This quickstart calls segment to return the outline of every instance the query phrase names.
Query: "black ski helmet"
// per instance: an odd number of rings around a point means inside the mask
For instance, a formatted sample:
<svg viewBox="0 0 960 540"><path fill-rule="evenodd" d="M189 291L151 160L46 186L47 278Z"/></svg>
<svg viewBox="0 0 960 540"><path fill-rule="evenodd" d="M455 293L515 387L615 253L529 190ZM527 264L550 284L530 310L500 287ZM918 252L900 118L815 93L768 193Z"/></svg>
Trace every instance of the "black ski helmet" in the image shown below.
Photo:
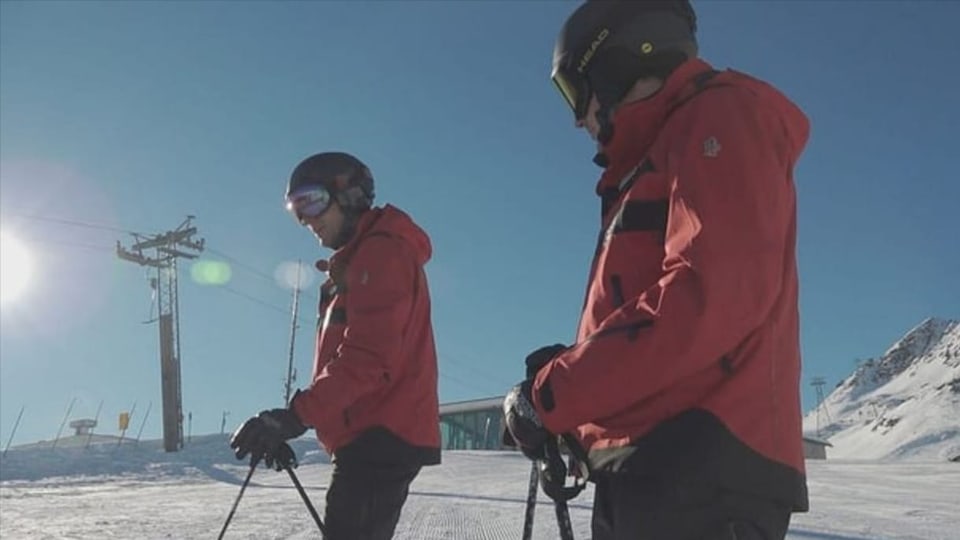
<svg viewBox="0 0 960 540"><path fill-rule="evenodd" d="M347 214L359 213L371 207L374 197L374 180L368 167L356 157L344 152L325 152L308 157L295 167L288 184L286 192L287 198L294 192L306 186L321 186L328 190L333 198Z"/></svg>
<svg viewBox="0 0 960 540"><path fill-rule="evenodd" d="M607 111L623 98L637 80L643 77L656 77L664 79L680 64L697 53L696 38L696 17L689 0L588 0L569 17L562 28L555 44L551 78L579 121L584 117L592 94L596 94L601 110Z"/></svg>

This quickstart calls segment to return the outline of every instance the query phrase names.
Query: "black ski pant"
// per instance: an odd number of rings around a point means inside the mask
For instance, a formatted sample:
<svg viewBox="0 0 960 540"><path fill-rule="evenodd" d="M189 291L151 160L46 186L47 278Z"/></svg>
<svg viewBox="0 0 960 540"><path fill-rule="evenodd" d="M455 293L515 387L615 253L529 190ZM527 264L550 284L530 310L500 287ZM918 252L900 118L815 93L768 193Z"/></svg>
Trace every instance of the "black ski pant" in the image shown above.
<svg viewBox="0 0 960 540"><path fill-rule="evenodd" d="M596 485L592 519L592 540L784 540L791 515L789 508L782 503L733 492L702 484L667 483L653 478L617 474L601 476L595 479Z"/></svg>
<svg viewBox="0 0 960 540"><path fill-rule="evenodd" d="M419 473L420 465L379 464L350 462L334 464L331 480L326 494L325 523L328 532L324 540L391 540L407 497L410 484Z"/></svg>

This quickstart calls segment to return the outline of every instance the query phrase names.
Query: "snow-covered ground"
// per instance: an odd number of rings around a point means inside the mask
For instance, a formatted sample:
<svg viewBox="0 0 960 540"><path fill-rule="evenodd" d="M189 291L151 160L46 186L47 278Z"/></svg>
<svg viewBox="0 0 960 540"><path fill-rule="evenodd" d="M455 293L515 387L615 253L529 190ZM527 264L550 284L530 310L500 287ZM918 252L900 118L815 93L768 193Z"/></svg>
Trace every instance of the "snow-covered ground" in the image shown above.
<svg viewBox="0 0 960 540"><path fill-rule="evenodd" d="M180 453L163 453L158 441L98 445L70 447L69 441L57 448L13 448L0 463L0 537L4 539L100 539L109 538L168 539L216 538L247 470L231 456L224 435L197 437ZM960 463L921 461L829 461L808 461L812 511L795 515L788 538L833 540L888 539L938 540L960 539ZM530 463L514 452L445 451L442 465L425 469L412 486L395 538L409 540L514 539L520 537ZM262 468L255 473L225 537L230 539L317 538L319 532L287 475ZM302 463L296 472L321 514L331 465L312 439L303 437L294 444ZM592 491L590 487L570 505L571 516L577 539L588 539ZM534 539L556 539L558 535L551 506L541 492L536 514Z"/></svg>

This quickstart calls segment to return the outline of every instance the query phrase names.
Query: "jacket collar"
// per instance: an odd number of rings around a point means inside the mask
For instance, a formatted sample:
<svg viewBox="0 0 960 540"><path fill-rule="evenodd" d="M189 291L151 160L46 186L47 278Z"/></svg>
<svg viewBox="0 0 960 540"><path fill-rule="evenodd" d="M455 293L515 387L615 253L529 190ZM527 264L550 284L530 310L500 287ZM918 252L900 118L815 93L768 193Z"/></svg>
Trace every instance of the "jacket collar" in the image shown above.
<svg viewBox="0 0 960 540"><path fill-rule="evenodd" d="M613 137L603 148L602 152L607 162L604 172L597 184L596 193L601 196L610 189L617 189L624 175L632 169L647 152L659 133L666 119L679 101L689 92L699 74L712 71L711 65L697 57L683 63L670 75L658 91L647 98L626 104L617 109L612 118L614 129Z"/></svg>
<svg viewBox="0 0 960 540"><path fill-rule="evenodd" d="M353 230L349 240L342 246L338 249L334 251L330 257L328 265L330 275L336 282L340 278L344 267L360 243L361 239L367 234L377 220L381 213L380 208L372 208L365 211L354 219L357 221L352 225Z"/></svg>

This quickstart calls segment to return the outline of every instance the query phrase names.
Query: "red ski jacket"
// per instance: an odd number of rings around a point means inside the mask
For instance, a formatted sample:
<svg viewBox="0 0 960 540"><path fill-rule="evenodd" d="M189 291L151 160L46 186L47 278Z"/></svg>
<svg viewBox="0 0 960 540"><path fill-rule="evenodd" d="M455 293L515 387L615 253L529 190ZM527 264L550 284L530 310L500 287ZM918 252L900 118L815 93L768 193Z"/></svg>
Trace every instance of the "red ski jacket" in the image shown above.
<svg viewBox="0 0 960 540"><path fill-rule="evenodd" d="M704 482L779 500L799 511L807 508L799 392L800 360L796 255L796 201L792 170L808 139L809 125L804 113L770 85L733 70L717 71L699 59L681 64L654 96L622 106L613 117L614 137L603 150L609 162L596 188L602 200L601 229L575 345L549 363L535 378L534 402L546 427L554 433L575 432L597 471L649 475L676 481Z"/></svg>
<svg viewBox="0 0 960 540"><path fill-rule="evenodd" d="M424 266L431 256L431 245L427 234L399 209L387 205L383 208L374 208L362 215L353 238L333 254L328 264L328 278L321 287L315 361L311 385L297 395L292 405L304 423L315 428L319 441L337 461L349 460L428 465L440 462L439 411L437 389L437 361L431 321L430 300Z"/></svg>

